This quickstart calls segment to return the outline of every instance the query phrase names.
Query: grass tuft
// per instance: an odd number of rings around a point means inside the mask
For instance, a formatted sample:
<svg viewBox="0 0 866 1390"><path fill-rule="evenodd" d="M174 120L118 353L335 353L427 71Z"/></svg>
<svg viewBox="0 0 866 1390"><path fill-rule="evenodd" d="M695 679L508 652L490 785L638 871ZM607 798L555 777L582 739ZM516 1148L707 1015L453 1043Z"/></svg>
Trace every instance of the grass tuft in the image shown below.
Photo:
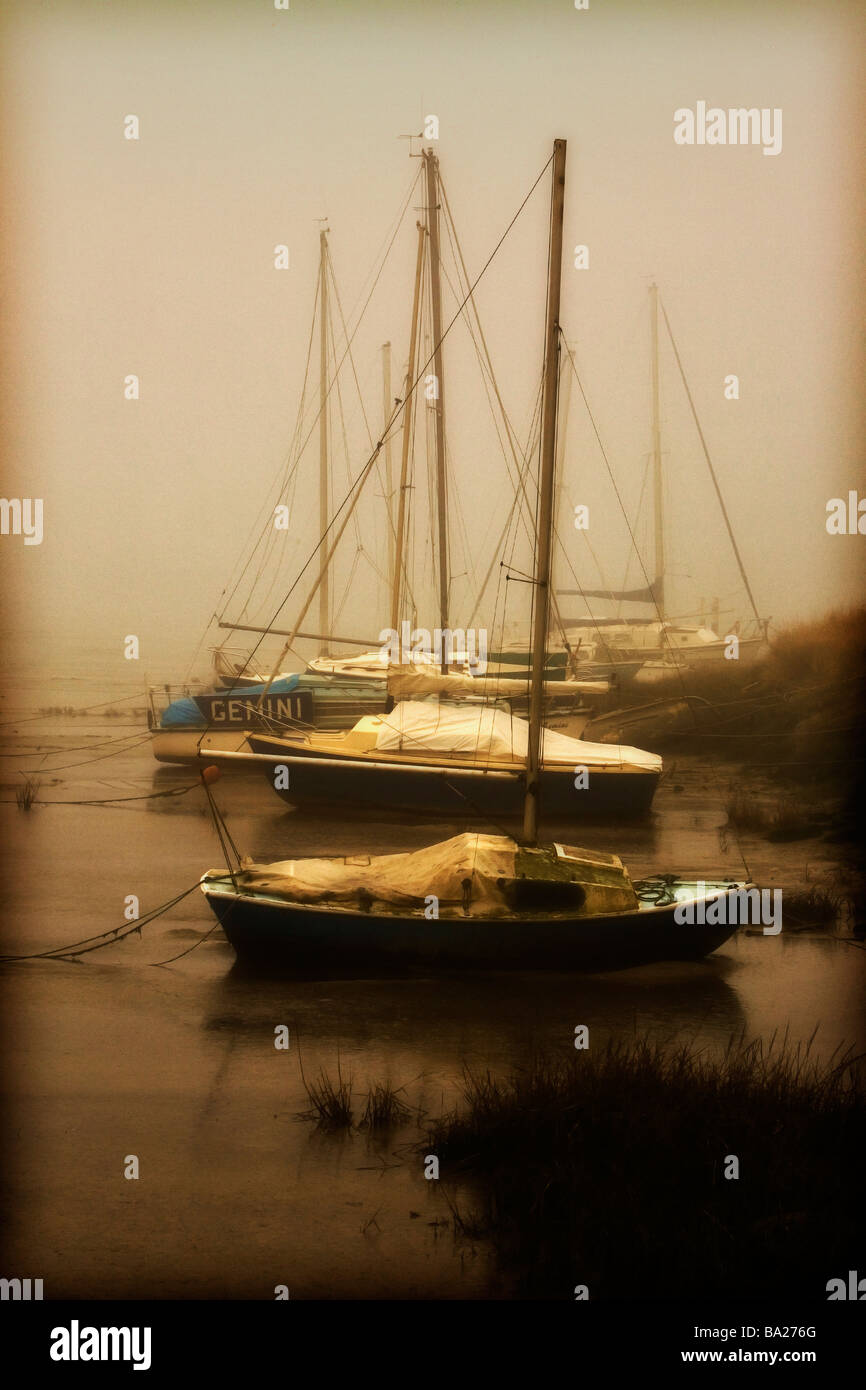
<svg viewBox="0 0 866 1390"><path fill-rule="evenodd" d="M402 1088L394 1089L390 1082L372 1084L367 1094L366 1103L359 1127L367 1129L371 1132L387 1130L406 1122L411 1113L410 1107L400 1098L399 1092Z"/></svg>
<svg viewBox="0 0 866 1390"><path fill-rule="evenodd" d="M321 1128L331 1130L350 1129L353 1122L352 1095L352 1077L343 1078L338 1061L336 1082L322 1069L318 1078L310 1082L303 1082L310 1105L308 1110L300 1113L299 1118L314 1120Z"/></svg>
<svg viewBox="0 0 866 1390"><path fill-rule="evenodd" d="M16 801L19 809L29 812L37 797L41 784L39 780L27 778L23 785L16 789Z"/></svg>

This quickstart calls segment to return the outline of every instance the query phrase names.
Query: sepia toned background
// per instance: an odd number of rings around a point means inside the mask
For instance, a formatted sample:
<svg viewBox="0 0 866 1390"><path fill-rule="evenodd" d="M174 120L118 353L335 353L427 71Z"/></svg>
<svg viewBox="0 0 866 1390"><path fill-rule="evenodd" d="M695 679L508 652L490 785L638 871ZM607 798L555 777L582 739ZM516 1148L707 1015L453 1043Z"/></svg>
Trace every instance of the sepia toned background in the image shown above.
<svg viewBox="0 0 866 1390"><path fill-rule="evenodd" d="M634 515L650 443L648 284L660 284L761 613L781 624L862 598L862 540L825 534L825 502L859 484L861 464L863 127L857 56L864 24L855 6L595 3L580 13L566 0L496 3L294 1L286 13L267 3L11 3L3 7L3 494L45 498L45 540L40 548L2 539L3 635L24 669L48 672L83 649L108 672L130 677L121 639L139 635L143 673L182 677L285 457L295 423L315 289L319 218L329 218L333 261L346 313L366 296L372 269L417 167L402 136L420 131L426 113L439 116L441 169L471 275L480 269L548 158L554 136L568 139L566 246L589 245L590 270L565 269L562 322L627 508ZM454 529L454 622L466 622L473 577L487 567L512 494L470 345L458 325L447 342L447 428ZM744 599L670 350L663 340L661 362L664 454L674 608L711 596ZM505 402L520 437L525 438L540 371L547 218L545 179L481 282L476 296ZM392 341L395 391L405 369L417 213L410 209L353 347L372 429L381 420L380 344ZM592 541L614 588L622 582L629 544L591 428L574 392L566 458L566 499L591 505ZM783 153L674 145L673 112L696 103L783 108ZM345 632L385 625L384 578L363 558L343 599L354 543L348 539L334 586ZM318 537L315 431L302 464L280 571L287 587ZM370 452L361 409L348 391L345 424L352 477ZM359 512L368 551L381 557L386 536L381 501L372 496ZM581 584L598 585L598 573L572 536ZM290 246L291 270L273 269L275 244ZM124 400L126 374L141 377L141 400ZM127 113L141 119L140 141L122 138ZM740 401L723 398L726 374L740 376ZM343 496L347 462L337 459L335 493ZM647 508L636 533L650 556Z"/></svg>

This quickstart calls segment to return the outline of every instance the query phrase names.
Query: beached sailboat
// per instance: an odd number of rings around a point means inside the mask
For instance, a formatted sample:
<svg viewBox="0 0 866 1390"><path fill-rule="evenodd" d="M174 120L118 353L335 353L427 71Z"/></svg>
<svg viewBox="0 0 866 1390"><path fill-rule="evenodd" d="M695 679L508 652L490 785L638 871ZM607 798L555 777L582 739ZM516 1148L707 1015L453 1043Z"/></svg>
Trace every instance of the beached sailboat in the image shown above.
<svg viewBox="0 0 866 1390"><path fill-rule="evenodd" d="M565 161L565 141L554 142L552 200L533 633L533 659L523 794L524 832L519 842L508 836L463 834L410 854L288 861L259 865L244 860L235 870L205 873L200 888L240 958L293 969L334 972L449 967L572 969L633 965L660 959L700 957L720 945L735 929L725 908L731 896L747 886L726 880L711 884L669 875L647 882L632 882L618 857L555 844L538 845L538 800L547 793L543 776L541 715L550 596L556 402ZM690 911L710 896L717 902L712 914Z"/></svg>

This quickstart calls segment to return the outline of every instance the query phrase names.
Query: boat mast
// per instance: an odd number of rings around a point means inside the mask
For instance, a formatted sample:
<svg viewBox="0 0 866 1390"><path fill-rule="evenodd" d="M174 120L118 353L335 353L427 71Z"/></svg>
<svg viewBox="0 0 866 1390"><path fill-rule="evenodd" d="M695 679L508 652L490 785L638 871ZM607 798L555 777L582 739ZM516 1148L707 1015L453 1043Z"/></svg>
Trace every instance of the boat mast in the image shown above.
<svg viewBox="0 0 866 1390"><path fill-rule="evenodd" d="M393 507L393 478L391 437L387 432L392 410L391 389L391 343L386 341L382 346L383 392L383 422L382 429L385 434L384 464L388 550L388 574L393 587L395 546Z"/></svg>
<svg viewBox="0 0 866 1390"><path fill-rule="evenodd" d="M391 613L391 627L394 633L400 633L400 595L403 564L403 553L409 456L414 400L410 401L407 395L414 385L416 366L416 352L420 306L420 292L423 268L425 228L421 222L417 223L418 241L407 374L404 395L403 422L400 477L397 501L397 515Z"/></svg>
<svg viewBox="0 0 866 1390"><path fill-rule="evenodd" d="M558 347L563 227L566 140L554 140L553 160L549 268L544 366L545 370L543 395L534 614L533 622L528 744L524 809L523 837L524 843L535 844L537 839L541 762L542 708L550 599L551 559L559 365Z"/></svg>
<svg viewBox="0 0 866 1390"><path fill-rule="evenodd" d="M327 228L320 230L320 399L319 422L319 480L320 534L325 537L329 523L329 488L327 410L327 377L328 369L327 336L328 317L327 306ZM325 549L323 545L320 554L319 609L319 627L321 633L328 634L330 627L330 611L329 578L326 566ZM319 656L329 656L329 645L326 639L320 646Z"/></svg>
<svg viewBox="0 0 866 1390"><path fill-rule="evenodd" d="M553 525L557 534L561 515L561 509L567 433L570 403L571 383L574 367L574 350L565 343L566 358L561 361L560 380L559 423L557 436L556 473L556 486ZM552 593L551 602L555 604L555 597Z"/></svg>
<svg viewBox="0 0 866 1390"><path fill-rule="evenodd" d="M448 629L448 606L447 501L445 463L444 411L444 380L442 350L439 217L438 159L430 148L423 152L426 168L432 322L432 331L434 346L434 367L436 391L433 400L435 418L439 586L439 619L442 633ZM443 644L442 672L447 672L447 644Z"/></svg>
<svg viewBox="0 0 866 1390"><path fill-rule="evenodd" d="M650 286L651 304L652 386L653 475L654 481L655 581L653 585L653 592L658 618L664 620L664 578L665 568L663 516L661 442L660 425L658 325L658 286L654 283Z"/></svg>

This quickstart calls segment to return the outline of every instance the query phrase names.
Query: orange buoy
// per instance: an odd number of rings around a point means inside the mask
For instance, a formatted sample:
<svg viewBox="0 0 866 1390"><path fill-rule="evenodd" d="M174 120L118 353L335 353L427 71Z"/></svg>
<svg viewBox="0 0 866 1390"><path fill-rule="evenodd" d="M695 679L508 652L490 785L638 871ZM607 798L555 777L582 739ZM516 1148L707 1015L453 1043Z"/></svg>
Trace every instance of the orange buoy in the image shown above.
<svg viewBox="0 0 866 1390"><path fill-rule="evenodd" d="M218 780L221 775L221 771L219 767L215 765L209 765L201 770L201 779L206 784L210 784Z"/></svg>

